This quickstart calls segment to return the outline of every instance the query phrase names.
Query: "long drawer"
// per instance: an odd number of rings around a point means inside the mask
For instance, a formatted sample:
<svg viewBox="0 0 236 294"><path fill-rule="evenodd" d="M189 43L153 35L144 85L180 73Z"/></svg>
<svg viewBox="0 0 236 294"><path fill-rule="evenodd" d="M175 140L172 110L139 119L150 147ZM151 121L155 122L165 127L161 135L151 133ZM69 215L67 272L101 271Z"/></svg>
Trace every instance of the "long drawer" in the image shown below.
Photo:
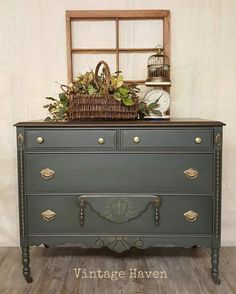
<svg viewBox="0 0 236 294"><path fill-rule="evenodd" d="M174 197L166 195L165 196L147 195L98 195L62 196L28 196L28 217L30 221L28 224L29 234L33 235L42 234L98 234L131 233L143 235L148 234L183 234L187 233L196 234L208 234L212 233L212 198L200 196L188 197L187 195Z"/></svg>
<svg viewBox="0 0 236 294"><path fill-rule="evenodd" d="M213 154L177 154L173 153L145 154L129 154L113 153L102 154L86 153L82 154L76 153L28 153L26 156L26 179L27 183L26 187L27 193L132 193L159 193L163 192L174 193L200 193L207 194L212 193L213 187Z"/></svg>

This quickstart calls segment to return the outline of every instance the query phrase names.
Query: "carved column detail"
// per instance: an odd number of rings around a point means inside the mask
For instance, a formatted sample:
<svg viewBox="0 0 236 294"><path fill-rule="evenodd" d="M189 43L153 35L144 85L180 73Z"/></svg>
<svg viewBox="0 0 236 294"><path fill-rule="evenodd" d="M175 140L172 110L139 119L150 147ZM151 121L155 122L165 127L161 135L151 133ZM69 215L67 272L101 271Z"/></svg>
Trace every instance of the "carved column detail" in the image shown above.
<svg viewBox="0 0 236 294"><path fill-rule="evenodd" d="M86 206L87 203L86 203L85 199L81 197L79 200L80 212L80 225L83 226L84 224L84 210Z"/></svg>
<svg viewBox="0 0 236 294"><path fill-rule="evenodd" d="M220 223L219 217L220 211L219 211L220 191L220 151L221 150L217 149L216 154L216 213L216 238L220 237L219 236L219 221Z"/></svg>
<svg viewBox="0 0 236 294"><path fill-rule="evenodd" d="M215 163L216 165L216 186L215 195L216 197L215 202L216 200L215 209L215 234L216 238L219 238L220 226L220 207L221 187L221 153L222 137L221 133L217 133L215 137L216 151L215 155L216 157Z"/></svg>
<svg viewBox="0 0 236 294"><path fill-rule="evenodd" d="M161 200L160 196L155 196L155 197L152 202L153 206L155 210L155 216L154 214L155 221L155 225L158 226L159 226L160 219L160 215L159 210L161 204Z"/></svg>
<svg viewBox="0 0 236 294"><path fill-rule="evenodd" d="M21 225L21 230L22 236L24 239L25 235L25 211L24 194L24 163L23 150L19 150L19 187L20 203L20 207Z"/></svg>

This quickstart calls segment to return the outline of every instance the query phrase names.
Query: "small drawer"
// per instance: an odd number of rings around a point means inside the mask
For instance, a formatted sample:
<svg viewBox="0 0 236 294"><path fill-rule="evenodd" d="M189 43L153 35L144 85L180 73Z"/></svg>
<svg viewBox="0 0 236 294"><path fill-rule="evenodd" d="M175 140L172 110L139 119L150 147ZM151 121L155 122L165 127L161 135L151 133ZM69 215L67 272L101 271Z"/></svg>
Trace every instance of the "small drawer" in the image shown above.
<svg viewBox="0 0 236 294"><path fill-rule="evenodd" d="M117 234L134 233L143 235L148 234L212 234L212 198L199 196L181 196L175 197L167 195L162 196L154 195L109 194L107 195L89 195L67 196L28 196L28 204L29 234L43 234L47 233L52 234Z"/></svg>
<svg viewBox="0 0 236 294"><path fill-rule="evenodd" d="M121 134L122 149L137 148L208 148L212 147L212 130L198 130L194 129L188 130L177 129L173 130L168 129L162 130L158 129L152 130L143 130L138 129L134 130L123 130Z"/></svg>
<svg viewBox="0 0 236 294"><path fill-rule="evenodd" d="M73 147L71 148L107 148L116 149L116 130L70 130L54 129L52 130L31 130L27 131L27 148L56 148L58 147L67 148Z"/></svg>

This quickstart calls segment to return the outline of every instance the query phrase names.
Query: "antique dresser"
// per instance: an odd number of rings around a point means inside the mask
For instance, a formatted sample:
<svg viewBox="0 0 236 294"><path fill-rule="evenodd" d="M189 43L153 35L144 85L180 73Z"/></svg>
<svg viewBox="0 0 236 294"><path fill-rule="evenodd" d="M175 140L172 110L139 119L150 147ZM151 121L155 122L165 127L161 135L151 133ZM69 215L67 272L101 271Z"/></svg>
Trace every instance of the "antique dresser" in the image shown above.
<svg viewBox="0 0 236 294"><path fill-rule="evenodd" d="M52 246L75 243L82 247L91 248L107 247L120 253L132 247L142 248L165 246L174 246L189 247L197 245L211 248L211 272L214 282L219 284L218 271L221 224L221 177L222 131L223 122L200 120L172 120L167 121L114 121L59 123L37 121L17 123L18 168L19 182L19 201L20 241L22 249L23 274L27 282L31 282L29 262L29 246L43 243Z"/></svg>

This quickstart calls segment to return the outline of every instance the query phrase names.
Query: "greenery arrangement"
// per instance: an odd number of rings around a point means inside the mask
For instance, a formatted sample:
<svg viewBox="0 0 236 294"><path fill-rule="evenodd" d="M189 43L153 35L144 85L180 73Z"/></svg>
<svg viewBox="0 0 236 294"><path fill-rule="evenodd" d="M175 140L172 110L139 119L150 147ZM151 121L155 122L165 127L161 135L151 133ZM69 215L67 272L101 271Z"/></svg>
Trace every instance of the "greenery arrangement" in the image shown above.
<svg viewBox="0 0 236 294"><path fill-rule="evenodd" d="M45 98L51 102L43 106L45 107L51 115L45 118L46 121L64 121L68 119L68 114L67 109L70 95L73 94L103 95L106 93L107 89L104 73L96 77L94 72L92 70L90 71L79 75L73 82L68 85L60 85L63 92L59 93L58 99L51 97L47 97ZM136 99L138 94L140 90L135 84L129 85L125 85L123 80L123 76L121 72L117 72L110 76L110 82L108 90L110 95L111 93L114 98L122 103L128 107L134 104L134 99ZM156 109L158 105L156 102L149 104L142 100L140 100L138 104L138 108L139 118L142 119L146 116L148 116L151 114L160 114L160 112Z"/></svg>
<svg viewBox="0 0 236 294"><path fill-rule="evenodd" d="M46 120L51 120L55 121L66 120L68 119L67 108L70 95L73 94L105 95L107 88L104 72L96 77L94 71L89 71L84 74L80 74L73 82L68 85L61 85L63 92L59 94L58 99L51 97L47 97L45 98L52 102L43 106L47 108L52 117L46 117ZM121 102L128 107L134 104L136 102L133 100L137 99L137 95L140 90L135 84L130 85L126 85L123 80L123 76L121 72L117 72L110 76L110 83L108 89L109 94L113 95L114 99Z"/></svg>

